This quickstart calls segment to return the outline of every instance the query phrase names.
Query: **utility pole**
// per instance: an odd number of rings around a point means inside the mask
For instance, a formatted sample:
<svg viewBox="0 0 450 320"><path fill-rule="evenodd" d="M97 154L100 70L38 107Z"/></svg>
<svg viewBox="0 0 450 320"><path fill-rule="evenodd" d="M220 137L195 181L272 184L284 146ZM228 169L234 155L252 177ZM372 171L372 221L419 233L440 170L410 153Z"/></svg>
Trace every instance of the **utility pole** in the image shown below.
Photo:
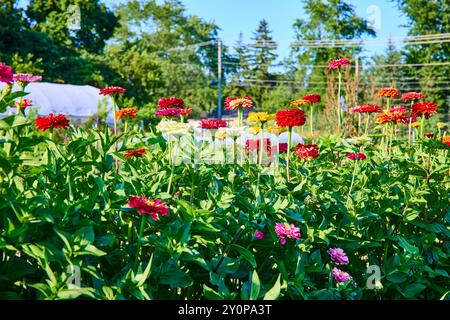
<svg viewBox="0 0 450 320"><path fill-rule="evenodd" d="M222 118L222 56L221 58L222 53L221 52L222 50L221 45L222 47L221 41L219 38L217 42L218 46L218 99L217 114L217 118L220 119Z"/></svg>

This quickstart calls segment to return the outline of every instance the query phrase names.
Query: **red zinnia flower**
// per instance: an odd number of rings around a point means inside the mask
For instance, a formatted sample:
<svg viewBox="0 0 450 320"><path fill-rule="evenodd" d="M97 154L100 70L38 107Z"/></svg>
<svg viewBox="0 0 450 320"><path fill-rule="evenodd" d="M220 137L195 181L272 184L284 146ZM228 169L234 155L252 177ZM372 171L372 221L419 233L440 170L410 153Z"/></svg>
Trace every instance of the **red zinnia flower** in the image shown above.
<svg viewBox="0 0 450 320"><path fill-rule="evenodd" d="M335 60L329 62L328 64L328 68L331 69L337 69L343 66L351 65L350 64L350 60L346 58L343 58Z"/></svg>
<svg viewBox="0 0 450 320"><path fill-rule="evenodd" d="M321 97L320 94L308 94L306 95L301 99L306 100L311 102L309 103L317 103L321 101Z"/></svg>
<svg viewBox="0 0 450 320"><path fill-rule="evenodd" d="M396 98L400 96L400 92L398 89L392 88L380 88L378 91L378 96L383 97L392 98Z"/></svg>
<svg viewBox="0 0 450 320"><path fill-rule="evenodd" d="M392 113L397 112L404 112L408 109L404 106L397 106L390 108L390 112Z"/></svg>
<svg viewBox="0 0 450 320"><path fill-rule="evenodd" d="M402 97L403 102L414 101L421 99L424 97L424 94L419 92L408 92L403 94Z"/></svg>
<svg viewBox="0 0 450 320"><path fill-rule="evenodd" d="M234 110L238 108L239 107L247 109L252 109L253 107L253 102L251 98L252 97L246 96L244 97L227 97L225 101L225 109L228 110Z"/></svg>
<svg viewBox="0 0 450 320"><path fill-rule="evenodd" d="M2 62L0 62L0 82L11 83L13 82L13 71L11 67Z"/></svg>
<svg viewBox="0 0 450 320"><path fill-rule="evenodd" d="M296 147L295 155L302 159L313 158L317 158L319 155L319 149L316 144L310 144L306 145L302 144L298 144Z"/></svg>
<svg viewBox="0 0 450 320"><path fill-rule="evenodd" d="M119 120L124 119L122 118L128 117L132 119L136 119L137 117L137 109L135 108L123 108L125 109L120 109L117 111L116 112L116 119Z"/></svg>
<svg viewBox="0 0 450 320"><path fill-rule="evenodd" d="M32 100L28 99L23 99L20 103L20 108L23 109L24 109L33 105ZM14 107L17 108L19 106L19 102L17 101L16 100Z"/></svg>
<svg viewBox="0 0 450 320"><path fill-rule="evenodd" d="M276 121L278 126L285 127L303 126L304 125L306 120L305 117L304 111L303 111L299 109L289 109L287 110L279 110L276 114Z"/></svg>
<svg viewBox="0 0 450 320"><path fill-rule="evenodd" d="M148 199L143 195L140 197L136 196L132 196L128 198L128 206L132 208L136 208L139 214L147 214L151 216L154 221L158 220L160 216L166 216L169 214L169 210L167 206L160 199L156 200Z"/></svg>
<svg viewBox="0 0 450 320"><path fill-rule="evenodd" d="M381 107L374 105L361 105L350 109L350 112L365 113L370 113L381 112Z"/></svg>
<svg viewBox="0 0 450 320"><path fill-rule="evenodd" d="M185 107L185 103L183 99L182 98L174 97L166 98L162 97L164 98L159 99L157 107L158 108L164 109L165 108L173 108L184 109Z"/></svg>
<svg viewBox="0 0 450 320"><path fill-rule="evenodd" d="M428 138L433 138L435 134L433 133L424 133L424 136Z"/></svg>
<svg viewBox="0 0 450 320"><path fill-rule="evenodd" d="M69 126L69 120L62 114L55 116L52 114L47 115L49 116L45 116L36 118L35 123L38 129L42 131L51 128L65 128Z"/></svg>
<svg viewBox="0 0 450 320"><path fill-rule="evenodd" d="M117 86L113 86L111 87L107 87L100 90L99 94L102 95L113 95L117 93L122 94L127 90L125 89Z"/></svg>
<svg viewBox="0 0 450 320"><path fill-rule="evenodd" d="M433 102L417 102L412 105L411 114L411 115L418 116L418 117L425 116L426 120L430 118L431 114L437 113L437 104Z"/></svg>
<svg viewBox="0 0 450 320"><path fill-rule="evenodd" d="M144 148L138 148L140 149L130 150L126 151L124 154L125 157L128 158L137 157L141 157L146 154L146 149Z"/></svg>
<svg viewBox="0 0 450 320"><path fill-rule="evenodd" d="M364 153L348 153L346 157L352 160L366 160L366 157Z"/></svg>
<svg viewBox="0 0 450 320"><path fill-rule="evenodd" d="M200 128L205 129L216 129L227 126L227 122L222 120L214 119L210 119L212 120L201 120L200 124Z"/></svg>

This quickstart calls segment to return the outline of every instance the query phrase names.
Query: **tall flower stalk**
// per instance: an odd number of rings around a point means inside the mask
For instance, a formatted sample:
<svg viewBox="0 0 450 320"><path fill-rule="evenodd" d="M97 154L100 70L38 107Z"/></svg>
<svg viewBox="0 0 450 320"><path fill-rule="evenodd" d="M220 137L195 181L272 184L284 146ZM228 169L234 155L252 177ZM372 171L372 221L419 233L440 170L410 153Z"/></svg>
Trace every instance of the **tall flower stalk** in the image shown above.
<svg viewBox="0 0 450 320"><path fill-rule="evenodd" d="M341 114L342 112L341 107L341 103L340 99L341 95L342 77L341 67L350 65L350 60L346 58L342 58L340 59L334 60L328 63L328 68L331 69L338 69L338 84L337 105L337 116L338 124L337 129L339 133L341 129Z"/></svg>

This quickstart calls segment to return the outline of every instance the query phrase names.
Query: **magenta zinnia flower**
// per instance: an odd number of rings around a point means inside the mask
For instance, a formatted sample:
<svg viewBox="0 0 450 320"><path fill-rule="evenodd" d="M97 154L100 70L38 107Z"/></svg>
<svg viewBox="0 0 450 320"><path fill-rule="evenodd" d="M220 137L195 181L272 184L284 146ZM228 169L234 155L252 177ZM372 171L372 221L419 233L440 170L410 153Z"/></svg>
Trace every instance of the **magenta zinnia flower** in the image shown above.
<svg viewBox="0 0 450 320"><path fill-rule="evenodd" d="M11 83L14 81L13 78L13 71L11 67L2 62L0 62L0 82Z"/></svg>
<svg viewBox="0 0 450 320"><path fill-rule="evenodd" d="M275 223L275 231L277 235L280 239L280 243L284 246L286 242L286 238L295 239L300 239L301 235L300 230L300 228L292 224L290 225L283 223L279 222Z"/></svg>
<svg viewBox="0 0 450 320"><path fill-rule="evenodd" d="M17 73L19 74L14 74L13 79L16 82L28 83L40 81L42 80L42 77L40 76L35 76L31 74Z"/></svg>
<svg viewBox="0 0 450 320"><path fill-rule="evenodd" d="M331 248L327 251L330 256L331 260L337 265L345 265L349 264L349 260L346 254L343 249L339 248Z"/></svg>
<svg viewBox="0 0 450 320"><path fill-rule="evenodd" d="M343 58L335 60L329 62L328 64L328 68L331 69L337 69L343 66L351 65L350 64L350 60L346 58Z"/></svg>
<svg viewBox="0 0 450 320"><path fill-rule="evenodd" d="M156 200L148 199L143 195L140 197L136 196L132 196L128 198L128 206L131 208L136 208L139 214L147 214L151 216L154 221L158 220L160 216L167 216L169 213L169 208L160 199Z"/></svg>
<svg viewBox="0 0 450 320"><path fill-rule="evenodd" d="M334 269L333 267L332 273L333 277L337 283L342 283L348 281L350 278L349 274L335 267Z"/></svg>
<svg viewBox="0 0 450 320"><path fill-rule="evenodd" d="M173 117L180 116L183 109L173 108L166 108L162 109L158 109L155 114L156 116Z"/></svg>
<svg viewBox="0 0 450 320"><path fill-rule="evenodd" d="M267 237L262 231L258 230L255 235L255 239L259 240L260 239L267 238Z"/></svg>
<svg viewBox="0 0 450 320"><path fill-rule="evenodd" d="M347 153L347 158L351 159L352 160L366 160L366 157L364 153L349 153L348 155Z"/></svg>

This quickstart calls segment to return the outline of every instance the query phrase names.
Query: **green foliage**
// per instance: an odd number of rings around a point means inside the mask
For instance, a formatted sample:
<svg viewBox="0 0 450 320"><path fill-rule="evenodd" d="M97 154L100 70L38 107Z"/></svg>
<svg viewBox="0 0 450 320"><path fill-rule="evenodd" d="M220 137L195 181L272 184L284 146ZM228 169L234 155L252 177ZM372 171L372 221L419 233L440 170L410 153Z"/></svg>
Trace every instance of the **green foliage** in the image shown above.
<svg viewBox="0 0 450 320"><path fill-rule="evenodd" d="M312 160L292 159L291 181L287 181L285 171L282 167L273 175L258 175L259 168L251 165L171 165L167 156L167 144L159 133L130 130L113 138L108 130L88 129L69 130L52 135L34 130L31 120L20 114L1 119L0 125L0 296L4 299L336 299L439 299L447 294L449 283L449 165L448 148L438 139L419 139L412 148L399 138L393 141L389 155L375 143L360 149L337 135L319 139L320 157ZM166 202L171 213L155 222L150 218L143 220L136 210L126 207L128 196L143 195ZM327 253L329 247L342 247L350 259L349 265L338 267L352 275L350 281L337 285L331 276L332 263ZM298 240L289 239L282 246L274 230L274 222L288 222L300 227L302 237ZM366 287L368 265L380 265L382 289L372 290ZM345 154L363 150L368 160L359 162L354 187L350 189L354 164ZM143 158L124 158L124 151L145 146L147 153ZM255 240L256 230L262 230L268 238ZM80 270L80 287L73 280L75 269ZM14 98L12 93L3 98L8 101ZM138 237L142 220L144 233Z"/></svg>

